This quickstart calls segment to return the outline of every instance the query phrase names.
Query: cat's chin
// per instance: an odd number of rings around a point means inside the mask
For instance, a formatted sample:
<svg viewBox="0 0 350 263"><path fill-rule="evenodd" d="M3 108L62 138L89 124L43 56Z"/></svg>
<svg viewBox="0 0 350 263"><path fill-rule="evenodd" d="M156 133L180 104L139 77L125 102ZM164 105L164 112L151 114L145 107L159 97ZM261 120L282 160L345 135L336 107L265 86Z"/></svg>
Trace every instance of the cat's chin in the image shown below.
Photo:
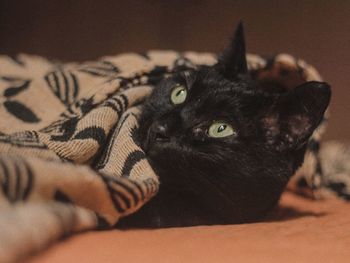
<svg viewBox="0 0 350 263"><path fill-rule="evenodd" d="M176 142L172 142L170 141L168 142L157 142L148 147L147 151L145 151L147 156L151 157L149 158L154 158L158 159L163 156L171 156L173 151L178 148L178 146Z"/></svg>

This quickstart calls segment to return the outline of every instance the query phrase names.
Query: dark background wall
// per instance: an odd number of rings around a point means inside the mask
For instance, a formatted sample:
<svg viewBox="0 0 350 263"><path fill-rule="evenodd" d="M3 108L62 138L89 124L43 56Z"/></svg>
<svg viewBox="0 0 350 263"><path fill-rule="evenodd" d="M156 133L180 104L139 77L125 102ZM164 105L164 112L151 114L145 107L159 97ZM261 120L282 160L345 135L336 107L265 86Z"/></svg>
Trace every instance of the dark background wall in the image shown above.
<svg viewBox="0 0 350 263"><path fill-rule="evenodd" d="M103 1L73 0L8 0L0 0L0 53L13 54L23 52L41 55L62 60L88 60L107 55L128 51L143 51L149 49L174 49L218 52L223 48L239 19L243 19L245 24L248 52L263 54L272 54L278 52L287 52L304 59L318 68L325 80L333 85L332 115L326 138L331 139L350 139L350 1L344 0L287 1L219 0L183 0L171 1L149 0L117 1L107 0Z"/></svg>

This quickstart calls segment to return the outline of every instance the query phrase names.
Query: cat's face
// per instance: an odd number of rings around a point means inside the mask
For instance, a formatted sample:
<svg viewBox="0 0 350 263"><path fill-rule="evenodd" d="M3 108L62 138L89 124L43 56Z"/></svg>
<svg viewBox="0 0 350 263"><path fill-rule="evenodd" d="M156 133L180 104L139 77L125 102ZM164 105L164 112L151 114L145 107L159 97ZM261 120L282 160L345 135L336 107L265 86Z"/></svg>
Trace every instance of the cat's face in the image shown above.
<svg viewBox="0 0 350 263"><path fill-rule="evenodd" d="M247 70L242 28L238 27L234 41L215 66L180 72L163 81L156 87L144 106L140 124L139 136L141 145L160 180L160 193L140 211L140 219L150 226L165 226L228 223L236 223L254 220L263 215L275 205L289 178L302 161L308 139L320 121L329 102L330 92L328 85L322 83L310 82L302 85L289 92L269 92L262 89L249 76Z"/></svg>

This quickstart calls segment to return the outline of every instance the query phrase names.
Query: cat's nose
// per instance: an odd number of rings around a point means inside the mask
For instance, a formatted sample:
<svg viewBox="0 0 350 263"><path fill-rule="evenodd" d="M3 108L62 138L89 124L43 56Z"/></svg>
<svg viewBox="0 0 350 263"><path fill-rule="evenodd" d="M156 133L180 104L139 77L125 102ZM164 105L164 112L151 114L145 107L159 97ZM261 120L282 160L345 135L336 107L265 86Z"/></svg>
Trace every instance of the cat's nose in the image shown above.
<svg viewBox="0 0 350 263"><path fill-rule="evenodd" d="M154 137L155 142L156 141L160 141L162 142L166 141L169 141L170 138L168 132L169 130L168 125L164 124L156 123L154 125L153 124L151 129Z"/></svg>

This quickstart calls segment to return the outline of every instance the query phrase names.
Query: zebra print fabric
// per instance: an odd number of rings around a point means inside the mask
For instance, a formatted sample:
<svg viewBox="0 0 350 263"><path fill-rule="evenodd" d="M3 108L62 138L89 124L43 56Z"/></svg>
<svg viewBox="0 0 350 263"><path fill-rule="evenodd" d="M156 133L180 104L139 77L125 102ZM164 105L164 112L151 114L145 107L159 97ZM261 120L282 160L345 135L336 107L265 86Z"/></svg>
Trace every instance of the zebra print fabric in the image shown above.
<svg viewBox="0 0 350 263"><path fill-rule="evenodd" d="M177 70L215 63L216 59L212 54L191 52L181 53L170 51L152 51L142 55L130 53L117 56L105 57L98 61L91 62L58 64L36 56L21 55L14 59L0 55L0 262L12 262L41 249L63 236L87 229L112 228L117 224L119 218L133 213L157 193L159 186L158 178L151 168L143 151L138 145L135 134L138 127L138 119L141 109L140 104L151 91L153 86L165 76ZM249 67L251 72L260 78L270 78L290 84L291 88L297 81L320 80L317 71L303 61L281 53L270 60L256 55L248 55ZM320 136L323 131L327 116L314 134L303 166L295 175L294 186L303 179L310 186L322 189L322 172L320 168L318 153Z"/></svg>

